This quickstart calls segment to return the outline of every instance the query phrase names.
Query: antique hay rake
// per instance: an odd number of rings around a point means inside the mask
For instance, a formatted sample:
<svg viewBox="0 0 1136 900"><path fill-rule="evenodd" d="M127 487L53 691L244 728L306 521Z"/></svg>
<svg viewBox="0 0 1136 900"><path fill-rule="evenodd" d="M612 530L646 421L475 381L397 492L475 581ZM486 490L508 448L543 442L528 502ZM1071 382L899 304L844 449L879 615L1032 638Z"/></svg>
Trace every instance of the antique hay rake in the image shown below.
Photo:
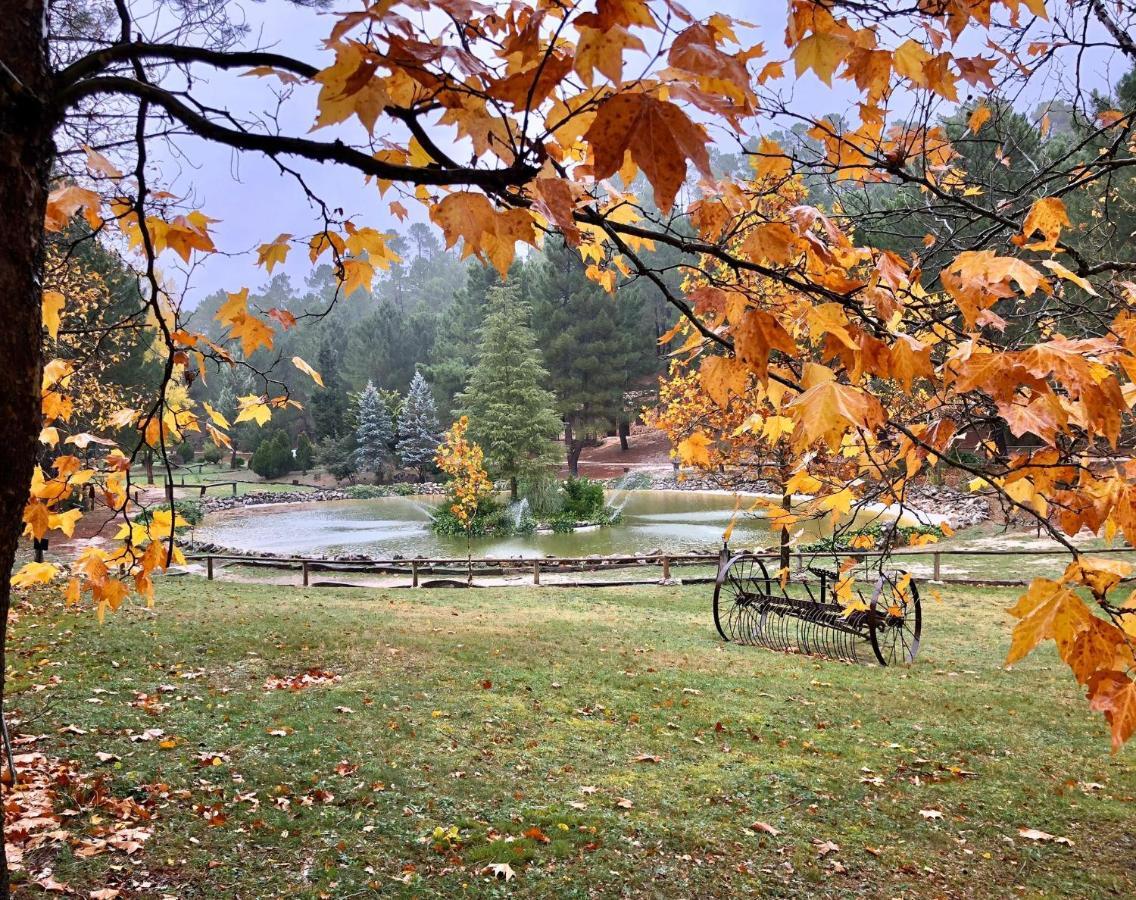
<svg viewBox="0 0 1136 900"><path fill-rule="evenodd" d="M732 556L725 545L721 553L714 595L714 621L720 635L727 641L856 662L869 659L868 646L881 666L912 663L919 650L921 633L921 608L917 586L908 573L881 570L869 599L857 590L864 609L847 610L837 598L838 573L810 566L808 570L817 581L786 581L771 576L762 558L745 551Z"/></svg>

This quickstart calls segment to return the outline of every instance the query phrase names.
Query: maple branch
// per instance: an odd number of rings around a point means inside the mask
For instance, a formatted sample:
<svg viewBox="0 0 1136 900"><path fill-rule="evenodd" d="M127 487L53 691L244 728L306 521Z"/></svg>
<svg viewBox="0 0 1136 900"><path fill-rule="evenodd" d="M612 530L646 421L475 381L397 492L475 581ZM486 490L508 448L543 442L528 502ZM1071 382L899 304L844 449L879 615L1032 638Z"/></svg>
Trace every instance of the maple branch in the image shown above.
<svg viewBox="0 0 1136 900"><path fill-rule="evenodd" d="M142 63L147 60L157 60L178 63L202 63L219 69L250 68L265 66L285 71L309 79L314 78L320 71L318 67L282 54L262 51L226 51L194 46L135 41L117 43L78 59L56 74L54 81L56 89L61 89L104 71L112 64L118 62Z"/></svg>
<svg viewBox="0 0 1136 900"><path fill-rule="evenodd" d="M236 149L262 152L269 156L280 154L301 157L312 161L339 164L381 179L420 185L469 185L492 191L525 184L537 174L537 169L519 161L501 169L480 169L467 167L447 168L440 166L419 167L383 161L339 141L324 142L303 138L255 132L224 126L197 112L166 90L124 76L101 76L66 87L56 95L57 104L64 109L87 97L110 94L133 96L157 106L198 136Z"/></svg>

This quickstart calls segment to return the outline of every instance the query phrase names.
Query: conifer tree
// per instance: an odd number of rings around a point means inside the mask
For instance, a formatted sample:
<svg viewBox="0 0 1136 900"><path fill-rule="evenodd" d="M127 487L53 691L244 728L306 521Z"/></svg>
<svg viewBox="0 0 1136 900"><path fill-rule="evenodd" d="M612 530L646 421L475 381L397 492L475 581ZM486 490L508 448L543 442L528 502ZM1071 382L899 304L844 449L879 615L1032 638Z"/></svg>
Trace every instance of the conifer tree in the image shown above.
<svg viewBox="0 0 1136 900"><path fill-rule="evenodd" d="M369 381L360 395L358 405L358 423L356 431L356 461L360 471L373 471L377 479L381 481L384 467L391 457L391 447L394 437L394 431L390 413L373 382Z"/></svg>
<svg viewBox="0 0 1136 900"><path fill-rule="evenodd" d="M429 385L421 372L416 371L403 407L399 423L400 438L396 449L402 464L417 469L421 479L425 470L432 462L441 439L440 428L433 396Z"/></svg>
<svg viewBox="0 0 1136 900"><path fill-rule="evenodd" d="M556 409L563 421L569 471L577 476L580 452L615 425L623 411L623 396L628 387L628 374L632 369L632 357L626 335L621 332L616 300L587 278L579 254L562 241L548 240L535 265L529 285L537 343L549 373L543 384L557 396Z"/></svg>
<svg viewBox="0 0 1136 900"><path fill-rule="evenodd" d="M488 465L495 476L509 479L512 498L517 499L517 478L533 468L549 464L556 450L553 440L560 430L561 422L555 411L556 397L542 385L548 377L529 322L530 310L515 287L498 287L490 291L490 310L481 331L477 363L470 376L468 389L457 398L464 414L470 418L470 437L484 448Z"/></svg>

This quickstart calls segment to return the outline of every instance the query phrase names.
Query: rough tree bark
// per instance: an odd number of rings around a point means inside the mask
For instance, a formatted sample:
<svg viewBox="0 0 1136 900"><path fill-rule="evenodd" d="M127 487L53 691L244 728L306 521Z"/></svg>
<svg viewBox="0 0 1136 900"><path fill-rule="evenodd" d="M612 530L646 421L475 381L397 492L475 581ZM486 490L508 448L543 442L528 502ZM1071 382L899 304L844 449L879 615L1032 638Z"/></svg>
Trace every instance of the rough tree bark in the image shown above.
<svg viewBox="0 0 1136 900"><path fill-rule="evenodd" d="M583 441L575 436L572 419L570 418L565 421L565 428L564 437L567 453L567 462L569 473L572 477L578 477L579 472L578 467L579 460L583 447Z"/></svg>
<svg viewBox="0 0 1136 900"><path fill-rule="evenodd" d="M43 262L43 230L49 172L53 161L53 112L43 100L50 90L44 24L45 10L43 0L15 0L6 4L0 22L0 207L5 219L4 239L0 243L0 338L0 603L0 704L3 700L7 614L10 606L10 581L32 469L40 420L41 340L41 282ZM0 897L9 897L6 854L0 841Z"/></svg>

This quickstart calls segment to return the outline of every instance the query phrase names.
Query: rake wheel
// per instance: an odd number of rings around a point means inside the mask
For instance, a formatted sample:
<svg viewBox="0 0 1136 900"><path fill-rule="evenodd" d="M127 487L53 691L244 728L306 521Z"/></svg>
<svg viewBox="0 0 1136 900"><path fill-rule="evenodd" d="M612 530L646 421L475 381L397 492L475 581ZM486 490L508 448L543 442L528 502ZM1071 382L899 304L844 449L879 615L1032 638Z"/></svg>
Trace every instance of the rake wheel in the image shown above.
<svg viewBox="0 0 1136 900"><path fill-rule="evenodd" d="M919 649L921 633L921 606L917 587L910 575L904 572L882 572L874 589L869 612L869 639L878 662L884 666L913 663Z"/></svg>
<svg viewBox="0 0 1136 900"><path fill-rule="evenodd" d="M743 643L756 632L763 632L768 611L766 602L770 595L772 586L767 568L761 560L747 554L741 554L730 559L719 574L714 591L713 610L715 626L725 641L738 640Z"/></svg>

